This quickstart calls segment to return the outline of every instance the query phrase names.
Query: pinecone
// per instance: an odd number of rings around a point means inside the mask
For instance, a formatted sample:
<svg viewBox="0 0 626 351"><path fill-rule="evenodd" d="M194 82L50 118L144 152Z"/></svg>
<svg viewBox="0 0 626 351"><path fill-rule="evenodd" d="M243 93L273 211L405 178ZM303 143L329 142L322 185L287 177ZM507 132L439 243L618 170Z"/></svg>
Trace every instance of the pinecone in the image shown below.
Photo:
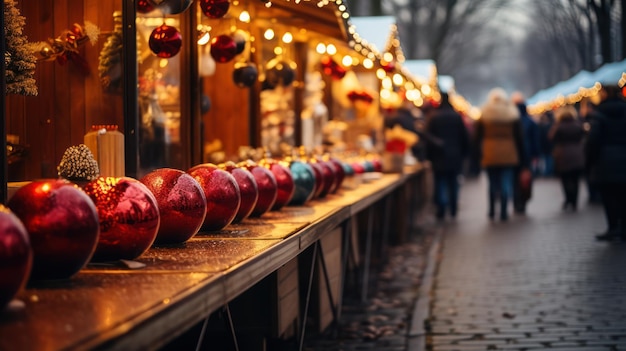
<svg viewBox="0 0 626 351"><path fill-rule="evenodd" d="M72 181L89 181L95 179L100 175L98 164L89 148L84 143L79 145L69 147L64 153L60 163L57 168L59 177Z"/></svg>

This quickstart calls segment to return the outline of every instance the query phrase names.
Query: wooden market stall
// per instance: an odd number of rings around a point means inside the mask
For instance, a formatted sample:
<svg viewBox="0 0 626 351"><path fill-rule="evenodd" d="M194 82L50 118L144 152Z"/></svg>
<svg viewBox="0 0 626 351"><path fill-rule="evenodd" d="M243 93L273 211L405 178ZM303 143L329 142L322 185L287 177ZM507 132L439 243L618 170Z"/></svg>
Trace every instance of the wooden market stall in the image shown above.
<svg viewBox="0 0 626 351"><path fill-rule="evenodd" d="M250 150L262 146L276 154L303 144L309 151L327 145L334 132L323 129L328 121L354 122L367 116L364 135L377 128L379 81L375 74L382 55L360 39L349 23L349 13L341 1L175 1L171 0L107 1L4 1L20 10L27 24L23 29L36 58L37 95L19 93L7 95L2 117L6 125L7 157L2 178L4 202L27 184L61 177L60 166L69 147L92 141L102 175L131 182L161 169L188 170L206 162L240 161L251 156ZM343 163L353 170L336 190L297 205L290 205L213 230L202 230L185 242L152 246L136 258L87 263L77 273L63 279L31 280L0 315L0 349L41 350L80 349L158 349L176 345L212 343L260 351L270 339L294 339L301 343L307 330L328 328L340 318L341 302L349 273L356 277L359 293L366 299L371 262L383 257L387 243L405 238L410 225L413 201L423 190L421 165L384 175L375 156L364 158L355 139L346 134L332 144L338 150L352 149L357 155ZM367 115L358 117L359 107L343 103L349 93L362 93L368 89ZM347 89L340 81L351 72L359 76Z"/></svg>

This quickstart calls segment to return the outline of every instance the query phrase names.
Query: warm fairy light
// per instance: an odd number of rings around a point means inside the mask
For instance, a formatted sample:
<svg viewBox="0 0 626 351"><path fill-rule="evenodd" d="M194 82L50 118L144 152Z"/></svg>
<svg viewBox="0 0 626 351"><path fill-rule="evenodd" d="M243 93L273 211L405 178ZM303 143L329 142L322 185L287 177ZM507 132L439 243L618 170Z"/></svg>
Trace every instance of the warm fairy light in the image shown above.
<svg viewBox="0 0 626 351"><path fill-rule="evenodd" d="M169 63L168 59L161 59L159 62L159 67L161 68L163 68L167 67L168 63Z"/></svg>
<svg viewBox="0 0 626 351"><path fill-rule="evenodd" d="M328 44L326 49L328 54L331 55L333 55L337 53L337 48L332 44Z"/></svg>
<svg viewBox="0 0 626 351"><path fill-rule="evenodd" d="M389 90L393 88L392 80L388 77L386 77L381 80L381 85L384 89L388 89Z"/></svg>
<svg viewBox="0 0 626 351"><path fill-rule="evenodd" d="M367 69L372 69L374 66L374 61L368 58L364 58L362 62L363 67Z"/></svg>
<svg viewBox="0 0 626 351"><path fill-rule="evenodd" d="M381 68L379 68L376 72L376 74L377 78L382 80L383 79L386 77L386 72Z"/></svg>
<svg viewBox="0 0 626 351"><path fill-rule="evenodd" d="M421 87L421 91L424 96L429 96L431 94L432 90L430 86L428 85L424 85Z"/></svg>
<svg viewBox="0 0 626 351"><path fill-rule="evenodd" d="M398 86L402 85L404 83L404 79L402 75L397 73L393 75L393 83Z"/></svg>
<svg viewBox="0 0 626 351"><path fill-rule="evenodd" d="M267 29L264 33L264 38L267 40L272 40L275 36L275 32L270 28L271 29Z"/></svg>
<svg viewBox="0 0 626 351"><path fill-rule="evenodd" d="M349 55L345 55L342 59L342 64L347 67L352 65L353 61L353 58Z"/></svg>
<svg viewBox="0 0 626 351"><path fill-rule="evenodd" d="M316 47L316 52L321 55L326 53L326 48L325 44L321 43L318 43Z"/></svg>
<svg viewBox="0 0 626 351"><path fill-rule="evenodd" d="M283 48L279 46L278 46L273 49L275 50L273 50L275 55L281 55L283 52Z"/></svg>
<svg viewBox="0 0 626 351"><path fill-rule="evenodd" d="M387 99L391 98L391 91L385 89L380 91L380 95L382 99Z"/></svg>
<svg viewBox="0 0 626 351"><path fill-rule="evenodd" d="M292 42L293 40L293 36L290 32L286 32L282 37L282 40L283 42L288 44Z"/></svg>
<svg viewBox="0 0 626 351"><path fill-rule="evenodd" d="M392 62L394 58L392 53L388 52L385 52L382 57L384 61L388 62Z"/></svg>
<svg viewBox="0 0 626 351"><path fill-rule="evenodd" d="M249 12L244 10L244 11L241 12L239 16L239 20L244 23L250 23L251 18Z"/></svg>

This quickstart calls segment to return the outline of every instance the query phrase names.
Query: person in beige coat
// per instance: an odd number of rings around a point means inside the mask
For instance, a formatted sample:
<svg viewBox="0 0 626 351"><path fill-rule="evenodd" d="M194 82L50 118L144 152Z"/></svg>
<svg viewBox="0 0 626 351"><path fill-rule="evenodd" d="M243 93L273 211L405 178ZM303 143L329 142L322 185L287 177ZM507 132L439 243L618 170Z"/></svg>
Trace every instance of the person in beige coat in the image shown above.
<svg viewBox="0 0 626 351"><path fill-rule="evenodd" d="M500 200L499 213L500 219L504 221L508 220L508 201L512 196L515 167L524 162L522 128L518 109L509 99L505 91L500 88L494 88L489 92L486 103L482 106L480 118L476 126L475 141L481 152L481 165L487 172L489 184L489 204L488 215L492 220L495 216L496 200Z"/></svg>

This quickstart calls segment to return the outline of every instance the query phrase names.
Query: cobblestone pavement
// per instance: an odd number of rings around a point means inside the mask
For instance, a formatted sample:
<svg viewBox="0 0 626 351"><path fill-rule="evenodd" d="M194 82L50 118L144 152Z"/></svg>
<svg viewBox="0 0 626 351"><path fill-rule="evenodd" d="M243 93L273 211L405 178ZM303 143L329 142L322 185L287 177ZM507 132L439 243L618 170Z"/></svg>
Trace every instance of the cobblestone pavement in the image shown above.
<svg viewBox="0 0 626 351"><path fill-rule="evenodd" d="M581 189L581 201L578 212L565 212L561 210L562 196L558 181L554 179L537 179L534 184L533 196L525 216L513 215L508 222L490 221L486 215L486 179L467 181L462 188L459 218L443 223L443 239L437 274L431 296L431 314L426 323L428 330L426 349L435 351L506 350L626 350L626 243L595 242L594 235L606 229L601 206L586 204L586 193Z"/></svg>

